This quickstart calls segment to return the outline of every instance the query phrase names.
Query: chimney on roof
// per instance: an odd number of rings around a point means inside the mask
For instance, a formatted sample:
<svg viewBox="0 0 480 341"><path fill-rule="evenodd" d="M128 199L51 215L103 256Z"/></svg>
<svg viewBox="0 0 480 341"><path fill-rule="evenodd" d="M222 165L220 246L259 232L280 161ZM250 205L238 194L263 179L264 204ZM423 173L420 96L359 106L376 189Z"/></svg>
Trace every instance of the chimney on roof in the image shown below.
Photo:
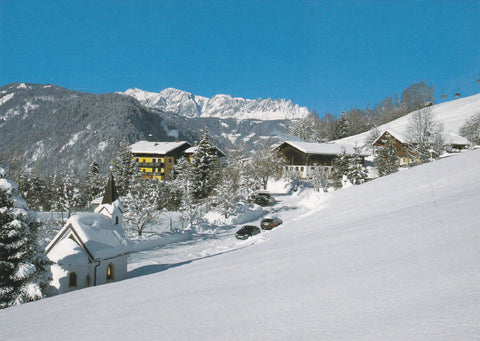
<svg viewBox="0 0 480 341"><path fill-rule="evenodd" d="M198 141L194 141L194 146L197 147L198 145Z"/></svg>

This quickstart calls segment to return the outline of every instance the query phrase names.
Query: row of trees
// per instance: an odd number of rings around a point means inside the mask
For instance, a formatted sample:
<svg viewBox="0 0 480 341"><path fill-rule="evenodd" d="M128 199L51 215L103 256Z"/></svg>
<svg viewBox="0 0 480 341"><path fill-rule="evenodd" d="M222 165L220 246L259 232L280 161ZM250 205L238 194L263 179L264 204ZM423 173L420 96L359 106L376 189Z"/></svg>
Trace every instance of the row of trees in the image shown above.
<svg viewBox="0 0 480 341"><path fill-rule="evenodd" d="M366 109L354 108L342 113L338 118L327 112L322 118L315 112L300 120L293 123L289 129L290 134L297 136L308 142L324 142L343 138L361 133L396 119L416 110L430 105L435 102L433 87L427 85L423 81L411 85L403 91L400 100L397 94L393 97L387 97L371 109L368 105Z"/></svg>
<svg viewBox="0 0 480 341"><path fill-rule="evenodd" d="M16 176L16 180L20 194L27 202L30 208L37 211L58 211L65 212L68 219L74 209L83 209L89 206L90 202L95 198L101 195L105 187L107 179L106 175L102 174L97 162L93 161L90 166L89 172L85 178L79 178L69 171L62 171L42 178L37 174L27 171L21 171Z"/></svg>

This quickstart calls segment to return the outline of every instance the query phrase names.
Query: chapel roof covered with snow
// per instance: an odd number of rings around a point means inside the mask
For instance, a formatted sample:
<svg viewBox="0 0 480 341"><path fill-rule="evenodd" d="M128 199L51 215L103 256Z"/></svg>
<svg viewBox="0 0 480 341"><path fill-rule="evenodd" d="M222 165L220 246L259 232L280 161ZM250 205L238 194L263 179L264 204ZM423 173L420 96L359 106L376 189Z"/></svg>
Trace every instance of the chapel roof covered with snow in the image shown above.
<svg viewBox="0 0 480 341"><path fill-rule="evenodd" d="M47 247L46 252L50 259L56 262L61 262L72 261L76 264L78 257L82 257L80 250L84 251L90 261L111 257L119 256L127 253L130 242L125 233L121 225L114 225L109 218L100 213L85 213L71 216L62 229ZM65 242L66 239L71 239L73 243L69 241Z"/></svg>
<svg viewBox="0 0 480 341"><path fill-rule="evenodd" d="M163 155L168 154L174 152L178 149L186 149L192 146L187 141L163 142L138 141L130 146L132 154L150 154Z"/></svg>

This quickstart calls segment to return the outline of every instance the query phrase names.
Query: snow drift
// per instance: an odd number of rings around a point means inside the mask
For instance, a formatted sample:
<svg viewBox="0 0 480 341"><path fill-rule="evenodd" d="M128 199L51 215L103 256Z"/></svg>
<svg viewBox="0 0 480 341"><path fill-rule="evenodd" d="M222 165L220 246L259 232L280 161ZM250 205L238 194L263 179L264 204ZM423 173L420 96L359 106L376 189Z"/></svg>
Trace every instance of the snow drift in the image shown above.
<svg viewBox="0 0 480 341"><path fill-rule="evenodd" d="M251 340L472 340L480 337L480 237L478 205L480 201L480 149L417 167L358 186L323 195L316 205L317 196L312 195L310 215L297 214L305 211L291 206L283 211L283 225L257 238L253 245L212 257L174 264L158 264L159 272L99 287L91 288L0 311L0 340L63 339Z"/></svg>

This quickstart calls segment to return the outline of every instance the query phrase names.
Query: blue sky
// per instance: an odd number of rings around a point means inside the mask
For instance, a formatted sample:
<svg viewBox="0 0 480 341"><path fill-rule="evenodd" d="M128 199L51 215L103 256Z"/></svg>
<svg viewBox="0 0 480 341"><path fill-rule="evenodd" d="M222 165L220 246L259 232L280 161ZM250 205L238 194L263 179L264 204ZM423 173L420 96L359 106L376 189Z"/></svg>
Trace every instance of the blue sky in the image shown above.
<svg viewBox="0 0 480 341"><path fill-rule="evenodd" d="M464 96L480 93L480 5L480 1L229 1L28 1L0 0L0 85L16 82L51 83L71 89L95 93L122 91L133 87L156 92L168 87L173 87L207 97L222 93L245 98L286 98L321 114L328 112L336 115L354 107L363 108L402 91L411 84L423 80L435 88L438 103L443 92L451 99L457 90Z"/></svg>

